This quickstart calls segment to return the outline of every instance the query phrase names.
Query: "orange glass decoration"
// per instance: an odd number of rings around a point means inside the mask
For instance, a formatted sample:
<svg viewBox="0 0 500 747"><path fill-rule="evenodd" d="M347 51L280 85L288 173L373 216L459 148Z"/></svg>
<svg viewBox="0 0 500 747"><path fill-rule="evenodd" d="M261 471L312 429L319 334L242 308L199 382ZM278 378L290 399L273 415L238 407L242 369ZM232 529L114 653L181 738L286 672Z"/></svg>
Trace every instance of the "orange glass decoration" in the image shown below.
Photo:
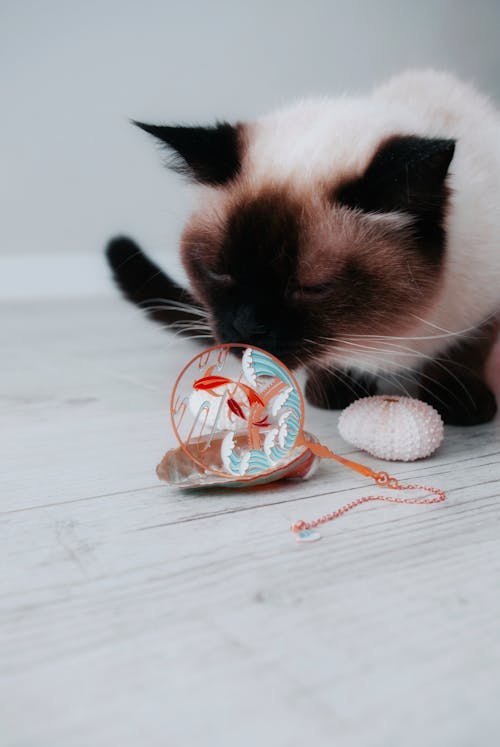
<svg viewBox="0 0 500 747"><path fill-rule="evenodd" d="M187 364L178 376L171 396L171 421L181 448L167 453L158 468L159 477L172 483L191 487L215 485L239 486L267 482L285 477L304 477L311 474L318 457L310 448L317 439L303 432L304 408L303 397L295 377L278 359L261 349L239 344L215 346L200 353Z"/></svg>
<svg viewBox="0 0 500 747"><path fill-rule="evenodd" d="M160 478L177 485L193 487L224 484L232 487L267 482L285 477L305 477L310 475L319 458L330 458L380 483L387 473L377 473L365 466L339 456L317 441L315 437L303 431L304 401L298 382L292 372L278 359L262 349L242 344L216 345L200 353L187 364L177 378L171 397L171 420L180 448L167 453L156 470Z"/></svg>
<svg viewBox="0 0 500 747"><path fill-rule="evenodd" d="M351 509L370 501L381 501L410 504L431 504L443 501L446 495L440 489L419 485L402 485L385 471L375 472L370 468L336 454L303 430L304 402L299 385L293 374L274 356L259 348L240 344L214 346L200 353L187 364L178 376L171 396L171 415L172 425L180 446L168 452L157 467L157 476L173 485L191 488L223 486L230 487L246 487L286 478L304 478L311 475L320 458L332 459L374 481L378 486L398 491L419 490L432 494L430 498L408 498L371 495L355 500L337 510L311 521L298 520L291 528L299 541L315 541L321 536L315 527L339 517Z"/></svg>

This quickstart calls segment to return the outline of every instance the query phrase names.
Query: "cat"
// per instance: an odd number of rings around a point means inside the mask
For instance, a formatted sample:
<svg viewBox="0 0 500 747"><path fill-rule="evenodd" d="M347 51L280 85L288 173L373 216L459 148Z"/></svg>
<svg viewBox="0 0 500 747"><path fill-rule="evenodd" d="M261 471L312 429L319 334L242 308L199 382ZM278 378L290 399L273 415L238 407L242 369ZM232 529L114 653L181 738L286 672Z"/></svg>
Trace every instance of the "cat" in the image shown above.
<svg viewBox="0 0 500 747"><path fill-rule="evenodd" d="M292 368L304 367L308 375L305 391L307 400L318 407L343 408L359 397L375 394L391 380L401 393L413 386L414 394L438 409L447 424L470 425L491 421L497 411L495 397L485 381L485 365L500 324L500 116L490 102L473 88L445 72L426 70L401 73L366 96L306 99L250 122L199 127L135 124L161 142L171 155L169 166L189 178L197 193L197 205L181 237L181 257L192 287L187 292L153 264L132 240L120 236L110 241L106 252L117 283L127 298L144 308L153 319L195 336L221 342L244 342L266 349Z"/></svg>

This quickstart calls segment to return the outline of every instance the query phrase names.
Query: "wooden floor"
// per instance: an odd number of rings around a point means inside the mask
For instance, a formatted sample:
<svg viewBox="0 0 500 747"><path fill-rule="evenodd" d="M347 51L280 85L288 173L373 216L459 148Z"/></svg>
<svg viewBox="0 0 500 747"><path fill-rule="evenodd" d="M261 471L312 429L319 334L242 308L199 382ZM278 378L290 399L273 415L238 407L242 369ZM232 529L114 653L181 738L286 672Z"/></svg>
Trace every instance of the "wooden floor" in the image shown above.
<svg viewBox="0 0 500 747"><path fill-rule="evenodd" d="M195 348L158 330L119 300L79 300L3 306L0 336L2 356L1 556L1 747L181 747L185 745L231 747L327 745L338 747L479 747L497 744L500 727L500 423L465 430L448 428L441 452L422 463L388 465L400 479L425 481L448 491L447 503L429 507L368 505L325 527L321 542L297 545L287 527L296 518L312 518L368 491L361 478L327 463L310 482L275 486L252 492L181 493L157 482L154 465L173 442L168 415L169 391L176 373ZM336 434L337 414L308 411L307 426L343 454L355 454Z"/></svg>

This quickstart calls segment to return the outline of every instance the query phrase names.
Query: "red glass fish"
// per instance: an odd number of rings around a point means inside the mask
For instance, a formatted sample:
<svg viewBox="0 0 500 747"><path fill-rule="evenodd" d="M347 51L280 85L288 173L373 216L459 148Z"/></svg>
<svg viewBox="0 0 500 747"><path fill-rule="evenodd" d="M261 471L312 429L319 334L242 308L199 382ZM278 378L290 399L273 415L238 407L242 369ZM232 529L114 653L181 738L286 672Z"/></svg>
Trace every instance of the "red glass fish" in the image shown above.
<svg viewBox="0 0 500 747"><path fill-rule="evenodd" d="M258 393L251 387L241 382L236 382L223 376L209 375L196 380L193 385L193 389L206 391L215 396L221 396L213 390L222 386L228 385L232 385L244 391L250 405L257 404L264 406L264 402Z"/></svg>
<svg viewBox="0 0 500 747"><path fill-rule="evenodd" d="M257 421L254 421L253 424L254 425L258 427L268 427L271 425L268 420L268 416L267 415L261 419Z"/></svg>
<svg viewBox="0 0 500 747"><path fill-rule="evenodd" d="M236 415L242 419L246 420L245 414L242 408L238 402L232 398L227 399L227 404L230 410Z"/></svg>

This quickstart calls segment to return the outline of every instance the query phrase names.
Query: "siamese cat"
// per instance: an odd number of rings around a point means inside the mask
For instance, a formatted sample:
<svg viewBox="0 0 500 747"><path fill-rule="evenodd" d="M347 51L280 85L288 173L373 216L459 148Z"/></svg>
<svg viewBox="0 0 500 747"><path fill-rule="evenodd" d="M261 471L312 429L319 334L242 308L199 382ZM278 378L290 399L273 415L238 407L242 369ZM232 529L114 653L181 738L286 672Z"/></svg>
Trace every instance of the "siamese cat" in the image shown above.
<svg viewBox="0 0 500 747"><path fill-rule="evenodd" d="M220 123L206 127L168 126L134 123L161 142L172 156L169 165L192 181L197 203L181 237L181 257L191 284L188 292L155 266L129 238L112 239L106 252L117 283L125 295L159 322L223 343L243 342L266 349L292 368L303 367L307 370L306 398L315 406L341 409L357 398L394 386L401 394L409 390L438 409L447 424L472 425L493 419L497 403L484 378L485 363L497 334L500 315L500 115L486 98L448 74L430 70L402 73L366 96L308 99L250 122Z"/></svg>

